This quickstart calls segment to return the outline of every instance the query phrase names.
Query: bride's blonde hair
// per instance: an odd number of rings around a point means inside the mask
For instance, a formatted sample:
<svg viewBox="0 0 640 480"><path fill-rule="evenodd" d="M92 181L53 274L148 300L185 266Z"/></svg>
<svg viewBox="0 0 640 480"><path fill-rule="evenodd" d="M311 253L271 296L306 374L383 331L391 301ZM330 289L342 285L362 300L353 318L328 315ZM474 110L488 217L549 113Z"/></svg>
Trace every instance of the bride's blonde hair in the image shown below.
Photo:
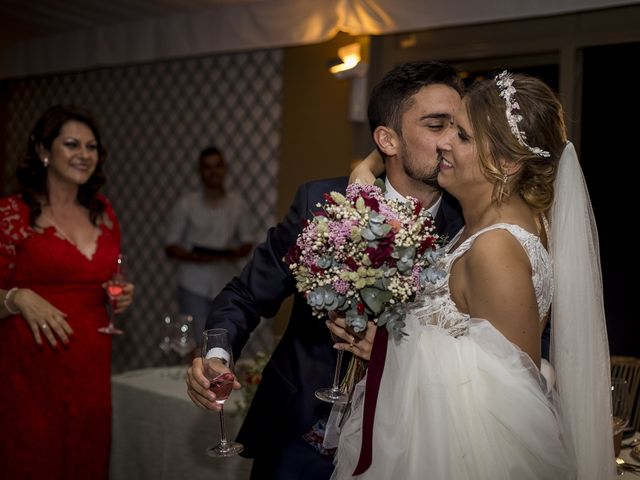
<svg viewBox="0 0 640 480"><path fill-rule="evenodd" d="M553 185L559 159L567 140L563 108L555 92L540 80L524 74L509 75L513 89L509 101L501 96L502 88L493 80L485 80L474 83L467 92L464 101L476 142L480 162L485 174L494 183L493 198L498 204L514 193L521 195L527 204L540 211L546 211L552 205L554 194ZM508 177L500 164L505 160L519 164L518 172ZM526 141L514 133L513 127L516 121L518 130L524 134ZM507 117L519 114L516 120Z"/></svg>

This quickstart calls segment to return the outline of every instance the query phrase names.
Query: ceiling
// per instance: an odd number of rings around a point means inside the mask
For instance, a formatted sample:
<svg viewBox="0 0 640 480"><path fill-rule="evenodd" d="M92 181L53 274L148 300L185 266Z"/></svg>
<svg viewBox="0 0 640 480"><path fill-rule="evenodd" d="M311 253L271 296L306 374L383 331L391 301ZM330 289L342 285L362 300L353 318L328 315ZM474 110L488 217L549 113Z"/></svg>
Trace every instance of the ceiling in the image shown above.
<svg viewBox="0 0 640 480"><path fill-rule="evenodd" d="M307 44L326 41L340 31L355 35L379 35L504 20L555 15L638 3L637 0L453 0L446 2L439 0L0 0L0 79L154 61L175 58Z"/></svg>
<svg viewBox="0 0 640 480"><path fill-rule="evenodd" d="M62 1L50 0L0 0L0 46L7 46L17 42L32 38L43 37L53 34L148 19L155 19L182 13L192 13L199 9L226 4L255 3L262 3L267 0L66 0Z"/></svg>

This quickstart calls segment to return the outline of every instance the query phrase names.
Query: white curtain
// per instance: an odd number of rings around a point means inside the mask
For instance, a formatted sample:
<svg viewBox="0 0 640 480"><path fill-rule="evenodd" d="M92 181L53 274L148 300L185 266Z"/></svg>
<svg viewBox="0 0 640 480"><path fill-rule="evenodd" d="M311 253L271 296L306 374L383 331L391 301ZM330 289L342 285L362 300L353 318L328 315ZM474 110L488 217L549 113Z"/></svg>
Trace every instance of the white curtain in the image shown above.
<svg viewBox="0 0 640 480"><path fill-rule="evenodd" d="M375 35L440 27L574 12L637 3L633 0L462 0L446 2L434 0L246 0L218 4L166 17L141 20L124 24L101 26L22 42L3 49L0 53L0 78L85 69L101 66L127 64L225 52L271 48L322 42L331 38L340 30L355 35Z"/></svg>

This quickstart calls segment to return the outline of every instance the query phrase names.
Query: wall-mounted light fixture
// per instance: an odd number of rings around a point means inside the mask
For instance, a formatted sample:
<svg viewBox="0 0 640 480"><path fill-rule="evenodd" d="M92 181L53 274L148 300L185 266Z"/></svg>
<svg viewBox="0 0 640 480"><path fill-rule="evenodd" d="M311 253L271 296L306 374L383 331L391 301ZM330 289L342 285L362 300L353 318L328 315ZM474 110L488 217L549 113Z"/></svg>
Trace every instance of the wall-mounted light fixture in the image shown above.
<svg viewBox="0 0 640 480"><path fill-rule="evenodd" d="M355 42L339 48L338 51L339 63L334 63L328 68L332 74L338 74L355 68L361 62L361 48L359 43Z"/></svg>
<svg viewBox="0 0 640 480"><path fill-rule="evenodd" d="M358 122L365 122L367 119L366 111L367 99L367 80L368 64L361 59L361 45L358 41L338 48L338 57L329 61L328 67L330 72L338 79L352 79L349 103L349 116L350 120Z"/></svg>

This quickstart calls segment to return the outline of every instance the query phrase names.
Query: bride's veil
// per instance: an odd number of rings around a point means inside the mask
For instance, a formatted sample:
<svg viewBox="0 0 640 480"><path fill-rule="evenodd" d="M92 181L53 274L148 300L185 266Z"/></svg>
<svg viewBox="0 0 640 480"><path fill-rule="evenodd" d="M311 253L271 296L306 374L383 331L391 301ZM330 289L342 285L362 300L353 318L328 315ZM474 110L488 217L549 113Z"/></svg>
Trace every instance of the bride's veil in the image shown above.
<svg viewBox="0 0 640 480"><path fill-rule="evenodd" d="M555 197L551 215L551 252L554 264L554 293L552 307L552 329L551 362L555 369L560 410L565 430L570 432L577 464L579 480L599 480L615 478L615 471L612 430L609 352L605 321L597 230L586 185L574 146L568 142L561 157L555 182Z"/></svg>

